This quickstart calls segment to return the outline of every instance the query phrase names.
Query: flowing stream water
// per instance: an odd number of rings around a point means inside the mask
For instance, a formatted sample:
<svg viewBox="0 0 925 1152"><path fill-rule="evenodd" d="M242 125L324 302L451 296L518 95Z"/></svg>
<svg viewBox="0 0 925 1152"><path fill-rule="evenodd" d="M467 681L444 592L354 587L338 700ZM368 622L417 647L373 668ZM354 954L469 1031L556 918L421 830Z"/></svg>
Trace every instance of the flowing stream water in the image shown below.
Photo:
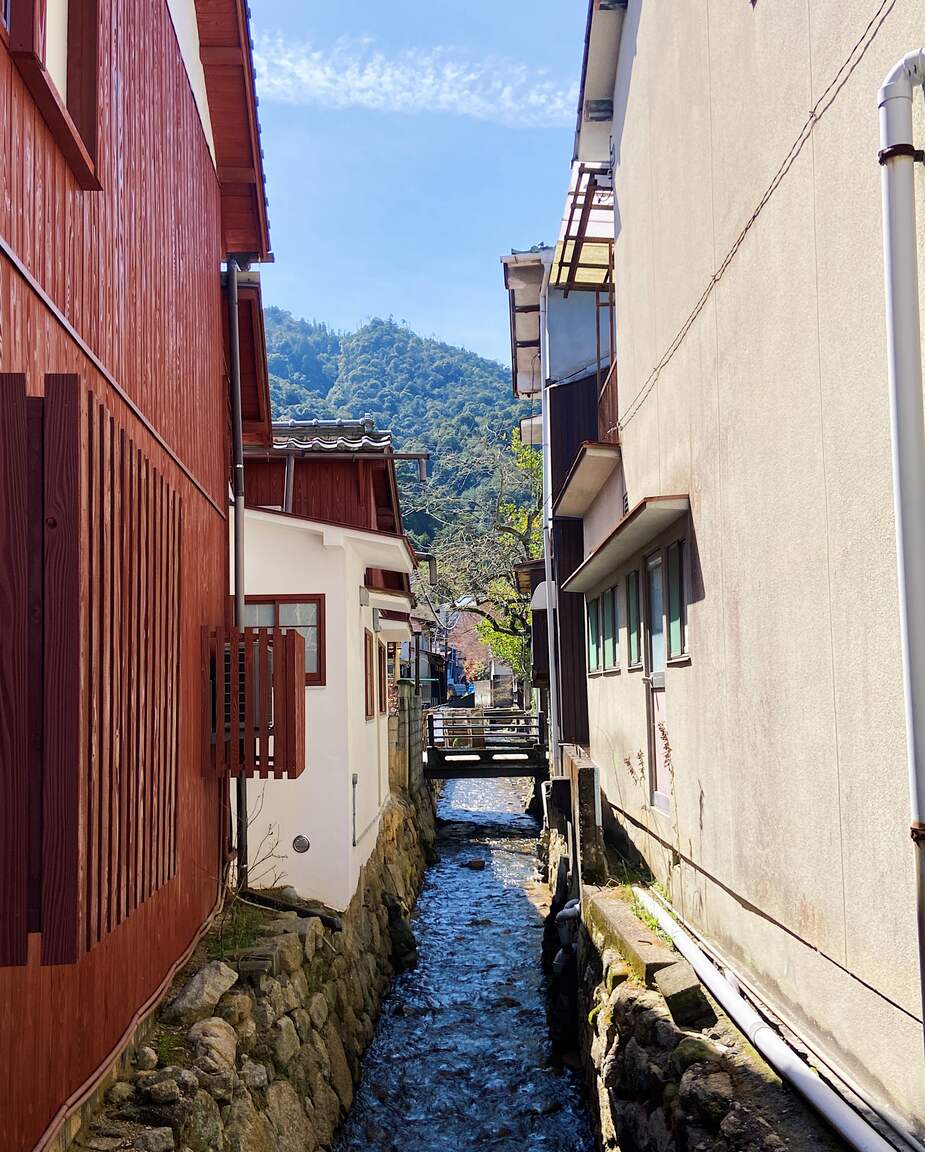
<svg viewBox="0 0 925 1152"><path fill-rule="evenodd" d="M439 803L439 862L429 869L413 920L420 960L416 970L401 975L385 1001L376 1036L366 1056L362 1080L337 1148L339 1152L451 1152L456 1149L483 1148L498 1152L527 1152L549 1149L590 1152L594 1142L576 1078L553 1061L547 1031L540 954L542 931L542 892L536 878L536 822L523 815L522 789L510 780L448 782Z"/></svg>

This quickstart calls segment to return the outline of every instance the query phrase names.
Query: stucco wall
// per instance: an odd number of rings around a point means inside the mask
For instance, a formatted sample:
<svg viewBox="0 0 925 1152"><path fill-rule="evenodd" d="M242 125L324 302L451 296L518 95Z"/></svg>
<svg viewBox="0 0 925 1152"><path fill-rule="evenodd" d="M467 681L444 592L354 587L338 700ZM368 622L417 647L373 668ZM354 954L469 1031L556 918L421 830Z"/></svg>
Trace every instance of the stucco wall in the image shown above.
<svg viewBox="0 0 925 1152"><path fill-rule="evenodd" d="M871 17L871 3L643 4L630 0L615 90L616 306L623 458L630 507L647 494L691 493L692 602L688 612L690 664L666 671L667 722L673 761L673 812L666 817L648 806L648 789L623 764L647 748L644 686L638 673L593 678L589 684L591 744L609 799L683 913L720 945L830 1056L901 1109L925 1121L925 1101L896 592L886 376L876 91L890 64L922 40L921 7L900 1L822 119L636 413L633 404L753 210L807 117Z"/></svg>
<svg viewBox="0 0 925 1152"><path fill-rule="evenodd" d="M372 626L372 609L359 604L365 565L352 542L334 534L341 543L325 543L326 531L307 522L252 511L246 514L245 592L252 595L325 594L326 685L306 687L306 769L296 781L249 781L248 802L252 821L249 832L252 866L260 841L276 842L275 858L251 873L254 884L269 884L275 873L279 883L291 883L303 896L318 899L338 910L346 909L355 890L360 871L375 846L380 813L388 795L387 714L365 719L363 629ZM303 854L292 851L292 839L301 833L309 839L311 848ZM357 846L353 845L353 776L357 774Z"/></svg>

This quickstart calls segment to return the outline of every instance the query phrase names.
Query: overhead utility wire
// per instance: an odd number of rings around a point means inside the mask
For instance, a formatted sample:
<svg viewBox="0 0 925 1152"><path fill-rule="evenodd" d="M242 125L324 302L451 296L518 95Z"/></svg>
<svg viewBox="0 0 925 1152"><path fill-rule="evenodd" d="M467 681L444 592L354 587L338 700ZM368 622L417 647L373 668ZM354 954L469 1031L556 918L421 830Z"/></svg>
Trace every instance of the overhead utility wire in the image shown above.
<svg viewBox="0 0 925 1152"><path fill-rule="evenodd" d="M750 217L707 284L702 294L663 355L627 407L626 413L608 432L623 430L637 413L657 383L662 371L672 359L761 213L799 156L818 122L832 105L875 39L882 25L895 6L896 0L883 0L833 78L809 113L798 135Z"/></svg>

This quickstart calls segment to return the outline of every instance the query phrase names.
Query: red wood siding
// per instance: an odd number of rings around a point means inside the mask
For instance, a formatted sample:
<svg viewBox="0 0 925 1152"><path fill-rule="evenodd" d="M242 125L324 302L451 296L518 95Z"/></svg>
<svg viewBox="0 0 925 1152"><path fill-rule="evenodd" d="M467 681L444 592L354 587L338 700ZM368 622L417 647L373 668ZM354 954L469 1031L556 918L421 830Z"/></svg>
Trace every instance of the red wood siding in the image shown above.
<svg viewBox="0 0 925 1152"><path fill-rule="evenodd" d="M202 709L210 721L204 731L203 768L214 775L296 779L305 769L305 680L304 641L301 634L291 629L214 630L203 628L201 695Z"/></svg>
<svg viewBox="0 0 925 1152"><path fill-rule="evenodd" d="M4 373L0 377L0 551L0 615L4 622L4 650L0 668L0 807L0 965L24 964L27 950L29 890L29 803L30 799L28 714L26 708L28 644L29 640L27 541L28 512L27 471L28 418L24 376Z"/></svg>
<svg viewBox="0 0 925 1152"><path fill-rule="evenodd" d="M402 534L402 525L392 464L368 460L327 460L319 455L295 459L292 509L293 515L359 528ZM245 461L245 499L248 507L281 507L284 499L285 465L282 458L269 460L252 457Z"/></svg>
<svg viewBox="0 0 925 1152"><path fill-rule="evenodd" d="M34 875L30 871L28 962L0 970L0 1149L29 1150L56 1126L117 1048L206 921L219 892L227 817L224 782L202 773L202 720L199 691L202 626L221 622L227 595L227 390L223 366L220 260L223 256L220 191L166 4L140 0L100 0L98 192L83 192L0 41L0 354L0 372L24 374L29 397L44 396L46 373L79 376L89 413L111 415L101 434L110 454L108 538L101 516L110 603L108 627L99 608L111 684L106 756L110 790L96 802L116 807L113 835L97 848L100 884L95 883L97 936L105 925L113 928L74 964L42 964L43 947L58 948L58 938L37 932ZM155 791L121 770L124 732L113 722L126 714L136 742L160 739L147 696L166 691L168 716L171 686L122 667L137 660L145 642L177 647L175 807L133 808L154 803ZM169 556L170 500L182 505L182 516L174 522L177 605L151 617L157 636L144 638L141 593L157 569L117 531L151 516L163 557ZM45 830L62 860L93 838L88 789L83 812L56 807ZM62 536L62 578L70 581L70 620L60 617L62 629L79 629L81 616L73 587L84 588L87 556L76 567L71 544ZM123 860L132 820L149 822L166 854ZM86 911L84 878L57 884L74 909ZM160 796L170 795L169 771L152 750L146 763L158 765ZM112 868L114 852L119 882L103 883L103 863ZM29 826L35 836L34 773L30 779ZM111 604L116 588L130 590L129 600ZM73 658L74 631L59 640ZM113 646L113 633L126 635L126 615L129 641ZM163 630L172 616L177 624L173 636Z"/></svg>

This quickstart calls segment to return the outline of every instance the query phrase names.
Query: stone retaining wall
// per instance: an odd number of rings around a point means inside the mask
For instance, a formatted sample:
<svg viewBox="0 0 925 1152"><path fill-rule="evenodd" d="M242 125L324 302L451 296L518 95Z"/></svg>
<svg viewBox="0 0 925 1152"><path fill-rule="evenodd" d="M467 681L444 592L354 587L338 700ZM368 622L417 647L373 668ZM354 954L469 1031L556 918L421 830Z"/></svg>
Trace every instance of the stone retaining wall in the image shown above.
<svg viewBox="0 0 925 1152"><path fill-rule="evenodd" d="M71 1147L106 1152L132 1148L152 1152L310 1152L329 1147L351 1104L363 1054L372 1039L381 1000L396 970L416 963L414 939L408 919L434 845L434 810L430 792L422 788L413 799L393 797L384 812L377 847L365 867L340 931L316 917L301 918L294 912L266 914L258 942L223 960L214 960L182 975L162 1007L154 1034L159 1046L139 1049L130 1072L109 1089L105 1107L79 1131Z"/></svg>
<svg viewBox="0 0 925 1152"><path fill-rule="evenodd" d="M547 794L547 820L539 852L553 900L544 936L544 963L549 976L551 1030L562 1056L581 1064L599 1148L607 1152L790 1152L820 1152L844 1147L825 1125L798 1100L754 1050L700 984L690 965L646 924L628 889L615 884L600 888L581 882L566 788L558 804L555 781ZM557 923L556 916L571 904L573 910Z"/></svg>

